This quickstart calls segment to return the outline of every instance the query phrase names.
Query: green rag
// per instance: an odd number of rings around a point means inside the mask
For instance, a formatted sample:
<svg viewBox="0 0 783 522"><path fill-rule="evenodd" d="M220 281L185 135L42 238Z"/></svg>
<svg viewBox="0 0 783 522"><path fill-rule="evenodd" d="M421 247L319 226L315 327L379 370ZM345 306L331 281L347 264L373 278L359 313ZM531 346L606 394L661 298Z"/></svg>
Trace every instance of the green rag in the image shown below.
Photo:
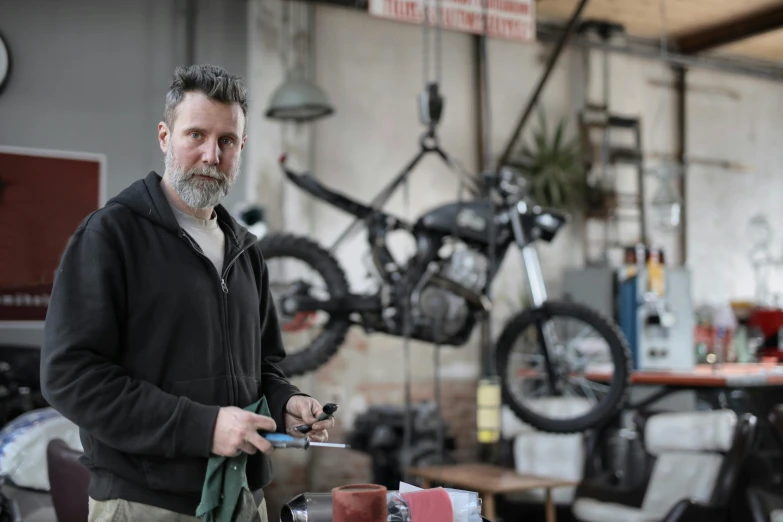
<svg viewBox="0 0 783 522"><path fill-rule="evenodd" d="M197 509L196 516L207 522L231 522L235 515L235 511L243 489L249 489L246 472L247 453L241 452L239 456L233 457L212 456L209 460L200 504ZM243 409L265 416L271 416L265 396L258 401Z"/></svg>

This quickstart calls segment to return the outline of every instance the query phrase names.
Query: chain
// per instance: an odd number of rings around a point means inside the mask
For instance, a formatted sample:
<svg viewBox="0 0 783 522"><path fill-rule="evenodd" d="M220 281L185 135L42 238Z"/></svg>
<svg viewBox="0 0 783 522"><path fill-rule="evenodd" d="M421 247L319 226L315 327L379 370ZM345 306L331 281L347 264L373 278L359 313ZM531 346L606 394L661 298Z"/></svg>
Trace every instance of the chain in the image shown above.
<svg viewBox="0 0 783 522"><path fill-rule="evenodd" d="M436 12L436 36L435 65L436 84L441 85L442 67L442 41L441 18L442 6L441 4L442 0L434 0Z"/></svg>
<svg viewBox="0 0 783 522"><path fill-rule="evenodd" d="M442 31L441 26L442 0L422 0L423 16L422 24L423 54L423 79L425 87L432 83L441 84L442 80ZM432 53L434 56L433 64L431 69L430 58L431 53L430 46L430 39L434 40ZM430 34L430 25L434 18L434 36ZM432 12L434 9L434 17Z"/></svg>

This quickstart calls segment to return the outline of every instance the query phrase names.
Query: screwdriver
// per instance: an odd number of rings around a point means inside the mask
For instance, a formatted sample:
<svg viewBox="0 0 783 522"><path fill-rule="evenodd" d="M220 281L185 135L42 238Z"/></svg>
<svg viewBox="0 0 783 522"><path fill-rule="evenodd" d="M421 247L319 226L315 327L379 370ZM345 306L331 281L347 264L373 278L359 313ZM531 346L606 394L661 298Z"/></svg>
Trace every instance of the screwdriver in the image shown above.
<svg viewBox="0 0 783 522"><path fill-rule="evenodd" d="M313 442L306 437L300 438L284 434L274 433L267 433L262 436L269 441L273 447L277 449L294 448L308 449L310 446L327 447L347 449L351 446L344 444Z"/></svg>

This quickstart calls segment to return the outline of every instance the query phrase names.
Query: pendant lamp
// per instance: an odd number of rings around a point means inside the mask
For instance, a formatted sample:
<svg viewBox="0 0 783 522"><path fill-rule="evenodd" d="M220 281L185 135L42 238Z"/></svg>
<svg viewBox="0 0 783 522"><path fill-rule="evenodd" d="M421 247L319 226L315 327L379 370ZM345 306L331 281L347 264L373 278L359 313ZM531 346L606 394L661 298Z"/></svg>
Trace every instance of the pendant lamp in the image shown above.
<svg viewBox="0 0 783 522"><path fill-rule="evenodd" d="M300 66L290 70L284 83L275 90L270 100L266 114L267 118L284 121L310 122L333 114L334 110L325 92L318 86L307 79L305 72Z"/></svg>

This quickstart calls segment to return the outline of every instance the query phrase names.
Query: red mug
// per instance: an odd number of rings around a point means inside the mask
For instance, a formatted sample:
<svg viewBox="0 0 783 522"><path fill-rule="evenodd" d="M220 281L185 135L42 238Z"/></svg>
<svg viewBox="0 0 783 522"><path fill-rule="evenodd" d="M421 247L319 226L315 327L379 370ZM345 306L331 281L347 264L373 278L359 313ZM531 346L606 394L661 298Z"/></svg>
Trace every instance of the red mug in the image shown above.
<svg viewBox="0 0 783 522"><path fill-rule="evenodd" d="M333 522L386 522L388 517L387 490L385 486L373 484L353 484L333 488L332 493L332 512Z"/></svg>

